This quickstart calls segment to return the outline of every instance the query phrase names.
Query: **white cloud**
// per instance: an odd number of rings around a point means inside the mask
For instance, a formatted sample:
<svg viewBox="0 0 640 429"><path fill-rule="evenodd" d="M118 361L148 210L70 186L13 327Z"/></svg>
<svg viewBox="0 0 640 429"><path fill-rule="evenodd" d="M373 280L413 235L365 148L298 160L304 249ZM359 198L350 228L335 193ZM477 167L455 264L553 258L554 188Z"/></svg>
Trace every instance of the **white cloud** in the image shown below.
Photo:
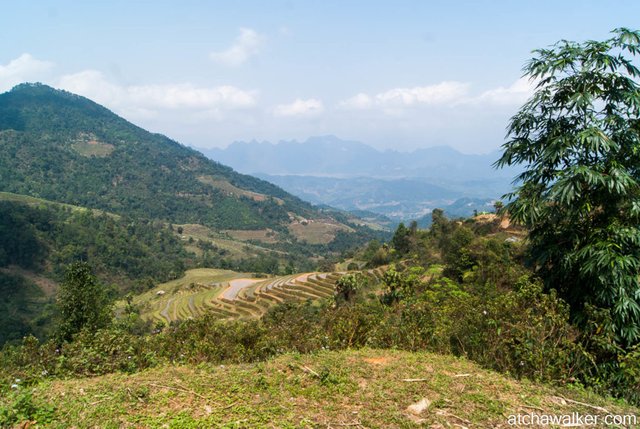
<svg viewBox="0 0 640 429"><path fill-rule="evenodd" d="M341 108L347 109L360 110L367 109L373 107L373 98L363 92L358 94L341 102L337 105Z"/></svg>
<svg viewBox="0 0 640 429"><path fill-rule="evenodd" d="M20 83L28 81L32 81L40 79L50 71L53 67L53 63L36 59L28 53L24 53L19 57L10 61L7 65L0 65L0 91L5 91Z"/></svg>
<svg viewBox="0 0 640 429"><path fill-rule="evenodd" d="M158 85L135 85L127 86L119 85L109 81L101 72L94 70L87 70L75 74L63 76L59 81L58 86L71 92L85 96L97 102L115 109L121 109L133 113L137 116L148 116L157 110L203 110L214 111L224 109L240 109L254 107L257 102L257 94L253 91L247 91L228 85L213 87L197 87L189 83Z"/></svg>
<svg viewBox="0 0 640 429"><path fill-rule="evenodd" d="M394 88L387 91L372 95L360 93L337 104L340 108L358 110L380 108L390 113L397 113L397 109L426 105L433 105L450 104L465 98L468 92L469 84L455 81L445 81L438 84L408 88Z"/></svg>
<svg viewBox="0 0 640 429"><path fill-rule="evenodd" d="M307 100L297 99L291 103L278 105L273 109L273 114L278 117L292 117L296 116L301 117L307 117L316 116L320 114L324 111L324 107L322 101L317 99L312 98Z"/></svg>
<svg viewBox="0 0 640 429"><path fill-rule="evenodd" d="M428 105L449 103L460 99L466 95L470 84L452 81L446 81L435 85L409 88L396 88L376 95L375 100L376 104L386 106L410 106L428 104Z"/></svg>
<svg viewBox="0 0 640 429"><path fill-rule="evenodd" d="M126 98L126 92L125 88L112 83L107 80L102 73L96 70L87 70L76 73L62 76L59 80L56 86L76 94L82 95L99 103L104 104L110 107L117 107L124 103Z"/></svg>
<svg viewBox="0 0 640 429"><path fill-rule="evenodd" d="M240 34L236 39L231 47L221 52L214 52L210 54L210 59L227 66L238 66L243 64L253 55L257 54L264 41L264 37L256 32L255 30L248 28L240 28Z"/></svg>
<svg viewBox="0 0 640 429"><path fill-rule="evenodd" d="M516 106L522 104L534 93L535 83L526 78L520 78L508 87L499 87L490 89L475 95L470 94L470 84L454 81L445 81L438 84L409 88L394 88L387 91L372 95L361 93L338 103L338 108L352 110L366 110L377 109L389 115L397 116L406 108L422 106L438 106L442 105L459 106Z"/></svg>
<svg viewBox="0 0 640 429"><path fill-rule="evenodd" d="M473 98L470 102L481 104L504 105L518 105L523 103L533 94L536 83L526 78L520 78L508 87L500 87L488 90L484 92L477 97Z"/></svg>

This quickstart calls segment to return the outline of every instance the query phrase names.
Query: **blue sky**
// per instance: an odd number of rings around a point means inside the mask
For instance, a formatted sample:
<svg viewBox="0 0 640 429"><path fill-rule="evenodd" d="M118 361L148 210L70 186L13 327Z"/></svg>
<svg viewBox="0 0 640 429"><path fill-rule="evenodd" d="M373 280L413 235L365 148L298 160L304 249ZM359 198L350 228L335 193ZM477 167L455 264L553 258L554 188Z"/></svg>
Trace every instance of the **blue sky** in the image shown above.
<svg viewBox="0 0 640 429"><path fill-rule="evenodd" d="M198 147L223 147L235 140L302 140L313 135L332 134L378 147L402 150L446 144L467 153L485 153L502 145L507 122L530 93L530 85L521 79L521 68L533 49L547 46L560 39L579 40L607 38L609 31L617 27L640 28L640 1L231 1L31 1L4 3L0 17L0 92L22 81L39 81L93 98L127 119L151 131L163 133L185 144Z"/></svg>

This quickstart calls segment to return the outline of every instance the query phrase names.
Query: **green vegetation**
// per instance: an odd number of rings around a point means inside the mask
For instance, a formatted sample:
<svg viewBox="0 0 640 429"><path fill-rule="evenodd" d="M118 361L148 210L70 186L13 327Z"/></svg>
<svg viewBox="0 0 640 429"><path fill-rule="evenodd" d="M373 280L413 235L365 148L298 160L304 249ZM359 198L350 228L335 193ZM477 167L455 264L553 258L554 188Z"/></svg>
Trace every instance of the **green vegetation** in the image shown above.
<svg viewBox="0 0 640 429"><path fill-rule="evenodd" d="M59 309L60 319L56 335L59 341L69 341L78 333L83 330L91 333L108 326L111 320L111 308L106 289L98 283L88 264L84 262L76 262L68 267L65 275L65 279L61 284L57 296L57 304Z"/></svg>
<svg viewBox="0 0 640 429"><path fill-rule="evenodd" d="M41 338L47 337L52 331L52 318L55 312L52 306L57 284L63 280L65 266L80 261L90 261L99 280L108 287L111 295L123 295L132 291L141 292L150 288L157 282L177 277L190 262L195 263L193 255L186 252L177 238L161 223L113 216L81 208L3 194L0 203L0 284L3 292L2 305L6 310L1 316L4 323L0 323L0 345L6 341L19 339L28 334L34 334Z"/></svg>
<svg viewBox="0 0 640 429"><path fill-rule="evenodd" d="M519 176L520 186L509 198L513 199L506 208L513 219L525 225L529 231L530 246L528 250L531 265L544 280L547 288L555 288L570 305L576 319L586 324L594 306L609 311L618 343L628 348L640 343L640 285L638 275L640 268L640 141L640 72L633 62L640 52L640 32L619 28L609 40L591 41L582 44L564 41L549 49L540 49L525 68L526 75L538 82L535 94L512 119L509 127L510 141L504 145L504 153L497 166L524 164L524 172Z"/></svg>
<svg viewBox="0 0 640 429"><path fill-rule="evenodd" d="M24 268L46 273L57 281L63 279L65 266L79 260L90 260L98 275L105 282L119 284L120 290L125 291L135 288L139 281L149 277L153 281L168 279L183 271L185 261L190 255L184 251L180 242L162 223L109 215L105 213L38 200L28 204L8 198L0 203L0 266L16 265Z"/></svg>
<svg viewBox="0 0 640 429"><path fill-rule="evenodd" d="M0 343L11 341L18 341L29 334L38 333L42 336L51 329L46 310L50 301L39 287L24 277L0 270Z"/></svg>
<svg viewBox="0 0 640 429"><path fill-rule="evenodd" d="M301 244L291 245L292 249L298 250L296 257L288 257L286 252L264 247L230 241L204 227L168 225L163 222L137 219L3 192L0 199L0 271L1 280L5 293L3 301L8 311L2 316L7 322L0 325L0 344L30 334L45 338L50 334L55 309L50 305L58 283L63 280L65 267L78 261L88 261L100 282L107 286L111 296L121 298L130 293L143 293L161 282L177 278L188 268L197 266L220 267L240 272L282 274L314 269L313 252ZM215 297L212 290L201 290L198 296L171 301L170 311L177 310L176 316L163 317L159 315L167 306L166 302L158 300L148 306L148 311L154 315L148 319L175 320L200 314L204 304ZM324 246L318 246L317 251L331 252ZM167 294L165 301L172 298ZM342 244L348 245L348 238Z"/></svg>
<svg viewBox="0 0 640 429"><path fill-rule="evenodd" d="M335 298L337 303L347 303L351 302L359 291L366 287L367 283L367 278L360 273L356 272L343 275L336 281L335 288Z"/></svg>
<svg viewBox="0 0 640 429"><path fill-rule="evenodd" d="M140 317L140 307L134 302L127 306L114 326L91 334L84 331L63 346L27 339L22 346L7 347L0 356L5 381L18 378L30 383L49 378L103 374L119 370L133 372L170 362L197 364L205 362L223 363L260 361L285 352L307 353L321 350L368 347L428 351L465 357L487 368L511 374L516 377L561 384L576 383L638 403L640 356L635 350L621 355L616 347L612 330L606 328L606 314L594 313L589 330L582 330L570 321L568 307L553 291L546 293L534 275L520 264L526 247L517 239L520 229L504 229L502 219L495 216L488 221L456 222L436 215L431 231L409 230L407 253L391 248L389 254L394 263L386 270L380 268L363 273L382 280L365 285L361 283L349 292L349 305L334 305L334 289L318 282L321 276L301 278L297 275L250 282L228 295L218 295L220 307L187 316L173 309L173 320L183 319L164 328L156 326L154 335L140 335L140 326L131 323ZM182 302L183 308L189 305L180 286L164 293ZM194 283L191 296L197 296L199 285ZM451 253L465 258L452 258ZM226 286L217 290L230 291Z"/></svg>
<svg viewBox="0 0 640 429"><path fill-rule="evenodd" d="M181 219L180 225L140 217L142 211L155 209L139 194L105 190L102 209L113 209L114 214L22 197L0 202L0 304L10 312L5 338L16 340L39 324L29 319L35 305L48 299L43 274L60 279L62 267L71 264L59 294L59 321L56 339L27 337L4 346L0 354L0 425L32 424L103 426L200 427L417 426L497 427L522 409L541 414L581 411L637 414L640 403L640 318L638 272L640 265L640 181L636 165L640 139L638 70L621 55L640 53L640 34L619 29L611 40L580 45L566 42L539 54L527 67L531 76L541 79L536 94L511 121L511 139L499 164L527 163L521 185L505 205L495 203L496 213L482 213L471 219L449 220L441 209L432 211L430 230L420 230L417 223L400 224L388 244L375 240L368 230L351 227L340 212L306 210L285 194L269 194L261 184L234 174L218 176L195 155L188 157L177 146L156 141L159 153L175 155L174 189L184 201L195 197L199 204L163 207L162 219ZM22 88L12 95L48 96L69 116L81 104L95 114L83 117L83 127L106 121L107 133L90 127L81 138L113 145L113 153L77 155L73 163L99 162L123 155L145 157L131 150L148 136L86 100L38 86ZM10 123L13 131L0 132L0 138L42 131L38 122L51 115L45 102L29 112L5 110L0 123ZM293 221L302 229L313 222L337 226L332 240L310 244L298 241L288 230ZM231 208L238 223L231 229L247 231L242 249L217 247L225 235L214 230L233 221L212 222ZM200 186L221 186L206 194L184 192L193 175ZM189 218L182 210L206 207L214 218ZM113 297L132 291L142 292L119 301L114 316L106 312ZM316 258L318 253L343 251L340 260ZM53 117L64 130L79 118ZM303 264L325 266L322 270L296 273ZM121 279L117 287L102 288L104 278ZM124 132L130 145L121 145L113 130ZM259 229L279 239L259 242ZM132 200L118 207L124 197L141 196L139 206ZM158 203L167 204L165 189L159 189ZM20 185L40 183L30 174ZM132 179L145 183L147 170ZM355 242L363 244L359 250L346 249ZM336 272L336 264L350 272ZM107 126L114 119L120 128Z"/></svg>

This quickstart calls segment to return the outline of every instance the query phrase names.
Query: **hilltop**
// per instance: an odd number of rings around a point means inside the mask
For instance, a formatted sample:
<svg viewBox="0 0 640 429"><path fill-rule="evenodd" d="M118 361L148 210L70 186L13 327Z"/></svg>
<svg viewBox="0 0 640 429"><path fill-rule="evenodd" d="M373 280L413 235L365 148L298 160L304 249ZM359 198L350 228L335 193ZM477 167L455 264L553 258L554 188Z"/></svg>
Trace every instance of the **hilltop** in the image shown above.
<svg viewBox="0 0 640 429"><path fill-rule="evenodd" d="M459 427L490 428L509 427L509 416L590 414L603 419L610 413L633 418L638 409L575 390L571 391L527 382L520 382L481 368L467 360L430 353L365 349L356 351L326 351L311 355L288 354L261 363L237 365L168 365L134 374L117 373L88 379L56 380L38 384L32 388L20 387L4 400L0 400L0 408L9 401L22 398L21 407L28 403L34 410L32 419L51 428L64 427L71 421L78 427L120 428L125 427L174 428L219 427L283 428L340 427L368 428ZM28 401L21 395L21 390L31 390Z"/></svg>

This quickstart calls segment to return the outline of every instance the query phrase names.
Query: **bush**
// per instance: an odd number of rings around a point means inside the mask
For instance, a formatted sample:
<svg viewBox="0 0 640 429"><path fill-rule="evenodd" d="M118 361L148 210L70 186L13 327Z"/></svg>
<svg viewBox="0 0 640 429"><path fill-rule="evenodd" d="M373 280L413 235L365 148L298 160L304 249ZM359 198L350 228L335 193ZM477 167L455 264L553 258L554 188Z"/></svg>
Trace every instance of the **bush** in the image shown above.
<svg viewBox="0 0 640 429"><path fill-rule="evenodd" d="M32 392L22 390L19 386L15 388L13 393L0 402L0 427L14 427L16 424L26 422L35 422L41 424L49 423L53 419L55 411L55 406L51 404L39 401L33 400ZM20 427L30 427L28 424Z"/></svg>

